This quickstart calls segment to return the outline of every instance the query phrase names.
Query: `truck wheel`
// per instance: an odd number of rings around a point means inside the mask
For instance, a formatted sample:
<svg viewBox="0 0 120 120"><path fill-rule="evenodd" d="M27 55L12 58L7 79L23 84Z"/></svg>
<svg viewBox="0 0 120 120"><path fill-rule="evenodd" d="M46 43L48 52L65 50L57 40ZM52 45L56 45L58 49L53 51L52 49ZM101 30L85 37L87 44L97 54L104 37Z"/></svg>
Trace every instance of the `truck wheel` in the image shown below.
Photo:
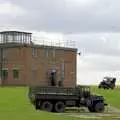
<svg viewBox="0 0 120 120"><path fill-rule="evenodd" d="M114 89L114 86L112 86L111 89Z"/></svg>
<svg viewBox="0 0 120 120"><path fill-rule="evenodd" d="M35 105L36 110L40 109L40 101L38 100L36 100Z"/></svg>
<svg viewBox="0 0 120 120"><path fill-rule="evenodd" d="M89 108L88 106L88 110L91 112L95 112L95 111L94 107L90 106Z"/></svg>
<svg viewBox="0 0 120 120"><path fill-rule="evenodd" d="M100 90L101 86L101 85L99 85L98 87Z"/></svg>
<svg viewBox="0 0 120 120"><path fill-rule="evenodd" d="M104 89L106 89L105 85L103 88Z"/></svg>
<svg viewBox="0 0 120 120"><path fill-rule="evenodd" d="M104 104L102 103L98 103L96 104L94 110L95 108L95 112L103 112L104 110Z"/></svg>
<svg viewBox="0 0 120 120"><path fill-rule="evenodd" d="M51 112L53 107L52 103L48 101L44 101L41 106L41 109L45 111Z"/></svg>
<svg viewBox="0 0 120 120"><path fill-rule="evenodd" d="M64 102L60 101L58 102L56 102L55 107L55 111L61 113L59 112L64 112L65 106Z"/></svg>

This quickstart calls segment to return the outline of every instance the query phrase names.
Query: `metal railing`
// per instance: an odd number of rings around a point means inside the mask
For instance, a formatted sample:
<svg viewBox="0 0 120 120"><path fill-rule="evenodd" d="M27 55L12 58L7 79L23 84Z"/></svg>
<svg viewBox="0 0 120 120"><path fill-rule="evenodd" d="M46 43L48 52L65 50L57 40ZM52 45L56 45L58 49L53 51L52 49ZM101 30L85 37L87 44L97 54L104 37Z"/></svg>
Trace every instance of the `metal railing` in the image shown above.
<svg viewBox="0 0 120 120"><path fill-rule="evenodd" d="M42 39L35 37L34 36L32 40L33 44L38 45L48 46L57 47L63 47L72 48L76 48L76 42L73 40L60 40L52 39L54 40L50 39Z"/></svg>

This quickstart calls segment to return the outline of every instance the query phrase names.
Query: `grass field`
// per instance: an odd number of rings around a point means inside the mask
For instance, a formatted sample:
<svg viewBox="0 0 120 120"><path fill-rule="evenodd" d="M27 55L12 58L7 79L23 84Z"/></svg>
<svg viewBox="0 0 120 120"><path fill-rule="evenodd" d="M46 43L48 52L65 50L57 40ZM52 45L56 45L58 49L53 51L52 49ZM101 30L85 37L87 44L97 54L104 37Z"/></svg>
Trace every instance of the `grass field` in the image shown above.
<svg viewBox="0 0 120 120"><path fill-rule="evenodd" d="M32 105L30 104L28 99L27 96L28 89L23 87L1 87L0 90L0 120L34 120L82 120L84 119L83 118L72 116L70 116L63 114L48 113L46 112L36 111ZM92 87L92 91L99 94L103 94L107 100L107 102L111 105L118 107L120 107L119 100L120 102L120 97L119 93L120 93L118 89L113 91L109 90L103 91L105 90L99 90L95 87ZM102 118L99 120L112 120L111 117L107 116L109 117ZM83 113L81 112L78 114L83 115ZM88 118L86 118L83 120L88 120ZM92 113L87 113L90 114Z"/></svg>
<svg viewBox="0 0 120 120"><path fill-rule="evenodd" d="M117 88L113 90L109 89L110 90L99 89L96 87L91 87L91 91L94 93L99 94L104 96L108 104L109 104L116 107L120 108L120 90L119 86L117 87L115 87Z"/></svg>

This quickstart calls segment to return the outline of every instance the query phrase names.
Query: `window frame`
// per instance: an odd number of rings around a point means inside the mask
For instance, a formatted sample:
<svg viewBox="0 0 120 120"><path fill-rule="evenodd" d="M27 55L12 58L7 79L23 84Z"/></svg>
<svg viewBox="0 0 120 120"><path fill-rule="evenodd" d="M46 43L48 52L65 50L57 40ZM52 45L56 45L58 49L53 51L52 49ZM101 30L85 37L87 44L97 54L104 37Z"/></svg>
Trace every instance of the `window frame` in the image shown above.
<svg viewBox="0 0 120 120"><path fill-rule="evenodd" d="M19 80L20 78L20 72L18 68L14 68L12 69L13 75L13 79L15 80ZM16 69L18 73L16 74L18 74L16 78L15 76L15 72L13 71L16 71Z"/></svg>
<svg viewBox="0 0 120 120"><path fill-rule="evenodd" d="M33 57L37 56L37 53L38 51L36 47L33 47L32 50L32 56L35 56Z"/></svg>
<svg viewBox="0 0 120 120"><path fill-rule="evenodd" d="M2 75L1 75L1 78L2 80L8 80L8 68L4 67L2 68ZM7 76L6 76L6 73L5 76L3 77L3 71L7 71ZM4 79L3 79L4 78Z"/></svg>

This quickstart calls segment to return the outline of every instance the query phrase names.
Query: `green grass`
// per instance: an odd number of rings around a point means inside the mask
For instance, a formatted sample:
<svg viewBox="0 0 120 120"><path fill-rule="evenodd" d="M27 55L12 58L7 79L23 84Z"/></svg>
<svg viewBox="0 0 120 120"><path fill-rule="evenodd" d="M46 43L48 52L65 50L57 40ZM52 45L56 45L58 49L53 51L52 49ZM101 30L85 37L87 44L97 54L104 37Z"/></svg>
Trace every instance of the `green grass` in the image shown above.
<svg viewBox="0 0 120 120"><path fill-rule="evenodd" d="M36 111L34 107L31 104L28 99L27 95L28 89L24 87L0 87L0 119L3 120L36 120L83 120L83 118L72 117L60 115L57 115L53 113L44 112L40 111ZM108 103L109 103L118 107L119 106L120 108L119 100L120 102L120 99L119 90L111 91L110 90L108 91L99 90L93 86L92 91L95 91L96 93L103 94L106 98ZM105 120L108 120L107 119L106 117ZM109 120L111 119L109 118L108 118ZM87 120L89 119L84 119ZM103 120L104 120L104 119L100 119ZM80 114L82 114L81 112Z"/></svg>
<svg viewBox="0 0 120 120"><path fill-rule="evenodd" d="M120 88L118 87L113 90L109 89L110 90L99 89L96 87L91 87L91 91L96 94L100 94L101 95L105 97L103 98L105 98L107 103L110 105L120 108Z"/></svg>
<svg viewBox="0 0 120 120"><path fill-rule="evenodd" d="M79 120L77 119L72 117L53 115L55 114L44 112L36 111L33 106L29 103L29 101L27 97L27 90L29 89L25 88L20 88L18 87L14 88L10 87L12 88L4 87L6 88L0 88L0 119L3 120L9 120L7 119L12 120Z"/></svg>

